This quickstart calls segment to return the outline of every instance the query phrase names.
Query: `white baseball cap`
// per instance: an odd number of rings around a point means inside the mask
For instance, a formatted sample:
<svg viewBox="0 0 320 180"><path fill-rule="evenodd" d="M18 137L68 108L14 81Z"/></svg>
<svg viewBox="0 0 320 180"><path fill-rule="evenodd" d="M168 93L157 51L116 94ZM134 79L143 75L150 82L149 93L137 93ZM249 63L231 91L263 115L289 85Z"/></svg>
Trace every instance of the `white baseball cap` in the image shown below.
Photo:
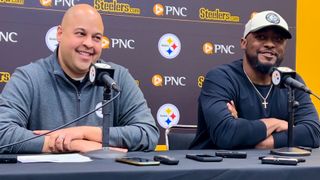
<svg viewBox="0 0 320 180"><path fill-rule="evenodd" d="M254 14L252 18L249 20L245 26L245 29L243 37L245 38L250 32L255 32L266 27L273 26L279 27L279 28L283 29L284 34L287 39L291 39L292 37L290 32L289 31L288 25L286 21L277 13L273 11L267 10L269 11L264 11Z"/></svg>

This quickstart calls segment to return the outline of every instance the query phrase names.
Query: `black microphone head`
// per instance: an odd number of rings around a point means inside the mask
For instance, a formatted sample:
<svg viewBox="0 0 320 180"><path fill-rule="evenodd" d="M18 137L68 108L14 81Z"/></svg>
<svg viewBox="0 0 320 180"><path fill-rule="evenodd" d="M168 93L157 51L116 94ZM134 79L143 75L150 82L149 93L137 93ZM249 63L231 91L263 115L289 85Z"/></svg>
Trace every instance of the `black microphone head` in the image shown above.
<svg viewBox="0 0 320 180"><path fill-rule="evenodd" d="M296 75L296 72L290 68L288 67L274 67L272 70L271 76L272 80L272 83L277 86L280 86L280 88L285 88L284 80L290 77L294 79Z"/></svg>
<svg viewBox="0 0 320 180"><path fill-rule="evenodd" d="M272 69L274 70L273 71L271 75L272 77L272 83L275 85L281 87L279 88L284 88L289 87L298 89L310 94L312 94L311 90L304 84L295 79L296 77L296 72L293 70L287 67L276 67Z"/></svg>
<svg viewBox="0 0 320 180"><path fill-rule="evenodd" d="M89 73L89 78L90 82L98 86L104 86L105 84L101 77L102 77L103 74L109 74L107 75L111 77L109 78L113 78L114 76L114 69L111 68L111 66L105 63L95 63L90 66Z"/></svg>

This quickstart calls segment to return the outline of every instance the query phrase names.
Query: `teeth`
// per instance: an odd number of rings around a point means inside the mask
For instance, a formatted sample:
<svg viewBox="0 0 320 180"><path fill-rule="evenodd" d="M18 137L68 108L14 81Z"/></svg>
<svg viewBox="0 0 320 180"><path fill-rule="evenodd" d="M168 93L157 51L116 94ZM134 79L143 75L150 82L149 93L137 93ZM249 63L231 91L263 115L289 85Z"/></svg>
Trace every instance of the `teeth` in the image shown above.
<svg viewBox="0 0 320 180"><path fill-rule="evenodd" d="M78 52L82 55L89 56L91 55L91 53L80 51Z"/></svg>
<svg viewBox="0 0 320 180"><path fill-rule="evenodd" d="M273 53L269 52L265 52L262 54L274 55Z"/></svg>

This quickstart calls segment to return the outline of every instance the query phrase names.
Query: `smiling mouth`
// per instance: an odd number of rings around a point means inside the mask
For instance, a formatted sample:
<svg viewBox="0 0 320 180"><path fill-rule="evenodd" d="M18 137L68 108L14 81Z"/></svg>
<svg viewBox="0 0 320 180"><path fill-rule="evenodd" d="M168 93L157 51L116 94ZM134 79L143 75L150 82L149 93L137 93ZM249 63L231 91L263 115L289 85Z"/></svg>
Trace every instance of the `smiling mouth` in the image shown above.
<svg viewBox="0 0 320 180"><path fill-rule="evenodd" d="M89 57L94 55L94 53L90 52L77 50L77 52L81 55Z"/></svg>
<svg viewBox="0 0 320 180"><path fill-rule="evenodd" d="M264 51L259 53L266 57L273 58L273 57L277 57L277 54L273 52L269 51Z"/></svg>

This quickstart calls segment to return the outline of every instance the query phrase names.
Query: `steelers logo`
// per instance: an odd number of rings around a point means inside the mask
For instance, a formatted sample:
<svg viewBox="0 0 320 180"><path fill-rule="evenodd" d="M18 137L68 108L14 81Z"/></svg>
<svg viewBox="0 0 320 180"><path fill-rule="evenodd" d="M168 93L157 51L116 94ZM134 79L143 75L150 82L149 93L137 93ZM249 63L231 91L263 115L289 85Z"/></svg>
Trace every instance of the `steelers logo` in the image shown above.
<svg viewBox="0 0 320 180"><path fill-rule="evenodd" d="M281 79L281 75L279 71L274 71L272 74L272 80L273 84L278 85L280 84Z"/></svg>
<svg viewBox="0 0 320 180"><path fill-rule="evenodd" d="M178 56L181 50L181 43L179 39L176 35L169 33L165 34L160 38L160 39L158 43L158 49L160 53L164 58L168 59L172 59Z"/></svg>
<svg viewBox="0 0 320 180"><path fill-rule="evenodd" d="M95 112L96 114L99 118L103 118L102 108L99 108L100 107L102 106L102 102L100 102L96 105L95 109L97 109L98 107L99 109Z"/></svg>
<svg viewBox="0 0 320 180"><path fill-rule="evenodd" d="M49 49L50 49L53 53L58 45L57 36L56 38L57 32L57 30L58 26L55 26L51 28L47 31L45 38L45 41L48 48Z"/></svg>
<svg viewBox="0 0 320 180"><path fill-rule="evenodd" d="M180 114L178 109L175 105L171 104L164 104L158 109L157 116L157 121L161 127L167 129L173 126L174 125L178 124L180 118Z"/></svg>
<svg viewBox="0 0 320 180"><path fill-rule="evenodd" d="M279 24L280 23L280 19L277 14L273 13L268 13L266 16L266 20L271 23L274 24Z"/></svg>

